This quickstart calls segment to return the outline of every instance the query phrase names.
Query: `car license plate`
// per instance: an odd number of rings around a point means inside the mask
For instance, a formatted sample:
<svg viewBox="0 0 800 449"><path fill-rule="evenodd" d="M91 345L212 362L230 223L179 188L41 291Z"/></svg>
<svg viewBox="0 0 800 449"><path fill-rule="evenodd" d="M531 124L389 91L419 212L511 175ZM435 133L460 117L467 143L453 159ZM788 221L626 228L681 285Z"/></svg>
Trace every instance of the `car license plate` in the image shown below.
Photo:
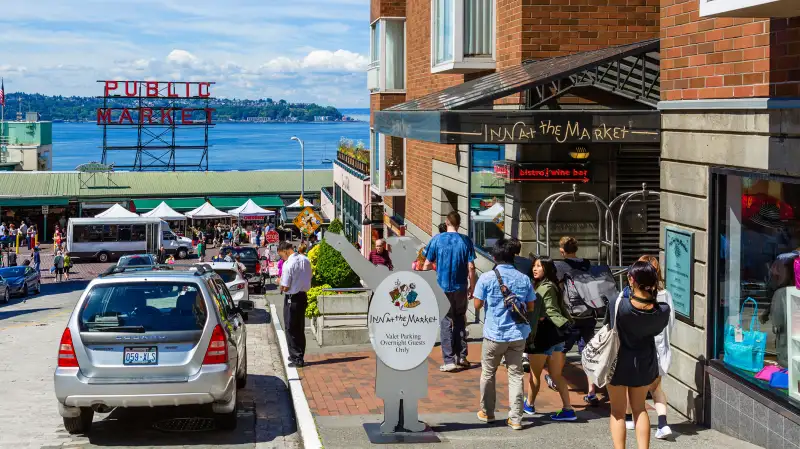
<svg viewBox="0 0 800 449"><path fill-rule="evenodd" d="M124 347L124 354L123 365L157 365L157 347L153 346L154 347Z"/></svg>

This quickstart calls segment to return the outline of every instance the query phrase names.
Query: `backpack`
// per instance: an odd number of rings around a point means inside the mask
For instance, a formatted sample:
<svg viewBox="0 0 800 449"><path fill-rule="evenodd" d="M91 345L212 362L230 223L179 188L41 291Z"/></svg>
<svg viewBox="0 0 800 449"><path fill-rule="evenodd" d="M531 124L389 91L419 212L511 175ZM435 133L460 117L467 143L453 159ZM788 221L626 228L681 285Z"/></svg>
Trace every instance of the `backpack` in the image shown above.
<svg viewBox="0 0 800 449"><path fill-rule="evenodd" d="M618 296L618 292L615 279L608 266L592 266L587 270L572 268L565 270L563 278L562 298L572 319L596 318L605 314L605 310L609 300Z"/></svg>

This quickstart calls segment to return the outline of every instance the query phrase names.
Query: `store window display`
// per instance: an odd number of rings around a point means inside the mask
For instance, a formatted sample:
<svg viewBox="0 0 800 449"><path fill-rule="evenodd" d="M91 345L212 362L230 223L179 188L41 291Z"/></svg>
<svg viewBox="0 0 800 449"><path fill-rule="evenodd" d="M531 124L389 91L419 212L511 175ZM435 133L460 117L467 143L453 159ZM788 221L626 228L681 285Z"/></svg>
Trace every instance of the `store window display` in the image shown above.
<svg viewBox="0 0 800 449"><path fill-rule="evenodd" d="M494 172L494 162L504 160L504 145L472 145L470 153L471 161L470 192L470 215L469 232L477 250L488 253L496 240L504 236L505 204L505 180L496 176Z"/></svg>
<svg viewBox="0 0 800 449"><path fill-rule="evenodd" d="M752 384L785 398L800 408L800 290L797 283L800 277L800 184L756 177L727 175L719 177L719 286L720 306L716 329L717 333L716 352L719 359L733 372Z"/></svg>

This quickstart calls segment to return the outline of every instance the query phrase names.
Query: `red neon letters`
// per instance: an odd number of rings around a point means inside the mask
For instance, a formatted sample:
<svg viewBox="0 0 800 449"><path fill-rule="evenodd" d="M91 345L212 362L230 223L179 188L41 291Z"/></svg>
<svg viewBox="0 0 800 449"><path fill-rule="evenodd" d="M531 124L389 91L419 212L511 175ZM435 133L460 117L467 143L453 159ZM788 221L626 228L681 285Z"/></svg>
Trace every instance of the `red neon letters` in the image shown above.
<svg viewBox="0 0 800 449"><path fill-rule="evenodd" d="M213 116L214 108L157 108L144 107L140 108L98 108L97 113L97 125L111 125L164 124L171 125L175 124L184 125L213 124Z"/></svg>
<svg viewBox="0 0 800 449"><path fill-rule="evenodd" d="M170 82L148 81L122 81L108 80L104 82L104 96L109 97L138 97L140 96L148 98L179 98L193 99L211 98L210 92L211 82Z"/></svg>

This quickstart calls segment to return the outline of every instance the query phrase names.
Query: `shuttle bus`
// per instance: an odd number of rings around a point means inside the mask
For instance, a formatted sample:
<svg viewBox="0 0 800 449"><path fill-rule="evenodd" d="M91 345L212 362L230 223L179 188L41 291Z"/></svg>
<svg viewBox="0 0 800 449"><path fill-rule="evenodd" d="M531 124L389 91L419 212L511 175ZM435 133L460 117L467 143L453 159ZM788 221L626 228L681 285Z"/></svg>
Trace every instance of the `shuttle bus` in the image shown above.
<svg viewBox="0 0 800 449"><path fill-rule="evenodd" d="M191 253L193 248L191 239L177 236L170 229L168 223L158 218L142 217L133 217L129 218L71 218L68 223L66 248L72 258L84 260L93 259L104 263L124 255L146 253L157 254L162 245L166 251L180 259L186 258Z"/></svg>

